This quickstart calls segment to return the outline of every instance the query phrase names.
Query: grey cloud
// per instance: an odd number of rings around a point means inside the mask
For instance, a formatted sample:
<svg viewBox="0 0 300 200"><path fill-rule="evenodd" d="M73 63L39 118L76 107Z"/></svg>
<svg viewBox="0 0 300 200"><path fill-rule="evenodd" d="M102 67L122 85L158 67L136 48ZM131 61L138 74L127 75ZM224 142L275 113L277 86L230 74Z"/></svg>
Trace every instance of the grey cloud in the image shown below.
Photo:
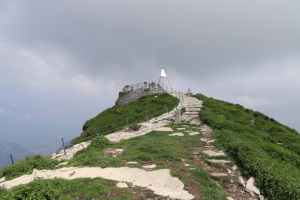
<svg viewBox="0 0 300 200"><path fill-rule="evenodd" d="M289 16L290 10L283 9L279 3L265 2L246 2L227 1L214 2L192 1L188 2L174 1L152 1L144 2L136 1L113 3L115 2L97 2L93 1L77 2L64 1L57 4L57 1L32 1L22 3L12 16L12 20L6 31L6 36L18 43L34 49L45 55L57 51L63 51L68 55L71 63L81 72L92 75L96 72L105 74L112 70L123 68L133 70L139 67L139 59L146 63L156 63L158 69L163 65L169 66L180 72L184 72L189 75L197 75L203 72L213 74L215 70L224 71L256 64L268 59L284 59L292 55L299 55L300 51L300 20ZM124 70L125 76L131 76Z"/></svg>
<svg viewBox="0 0 300 200"><path fill-rule="evenodd" d="M300 101L298 68L300 64L300 2L296 0L282 2L278 0L250 1L179 1L175 0L159 1L92 1L51 0L46 1L32 0L24 1L12 0L7 3L0 2L0 67L0 93L17 94L6 99L5 109L10 101L17 105L14 109L24 109L13 118L29 114L34 117L26 122L36 123L36 120L53 120L53 124L58 124L64 120L80 129L81 123L97 114L108 106L112 106L117 97L118 91L126 84L147 81L158 81L160 68L164 67L171 82L177 90L184 92L190 87L194 93L199 92L221 99L237 103L244 99L243 103L252 102L248 104L251 108L268 113L288 122L293 126L297 124L295 117L300 111L298 103ZM279 68L288 68L292 74L284 73ZM51 126L45 123L43 129L51 130ZM275 104L266 105L265 102L271 102L276 98ZM66 133L71 134L71 130L62 129ZM293 62L293 67L288 65ZM77 111L81 116L76 116ZM31 106L39 103L39 106ZM300 130L299 124L296 130Z"/></svg>

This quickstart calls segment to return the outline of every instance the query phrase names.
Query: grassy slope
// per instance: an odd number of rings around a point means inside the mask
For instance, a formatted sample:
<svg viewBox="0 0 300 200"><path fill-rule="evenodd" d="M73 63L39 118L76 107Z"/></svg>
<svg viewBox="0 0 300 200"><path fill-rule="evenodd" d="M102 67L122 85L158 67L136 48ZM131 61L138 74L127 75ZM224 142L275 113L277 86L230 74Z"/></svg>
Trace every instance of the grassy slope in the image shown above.
<svg viewBox="0 0 300 200"><path fill-rule="evenodd" d="M199 116L203 122L213 127L215 136L218 140L214 143L221 148L225 149L236 162L246 176L255 176L257 185L261 188L261 191L272 199L299 199L300 195L299 182L300 178L299 167L299 136L296 131L280 124L274 120L258 112L246 109L241 106L208 98L199 94L196 97L204 101L204 107ZM195 167L193 157L187 153L187 148L200 147L205 144L199 140L199 136L169 137L167 132L153 132L146 135L121 142L117 144L109 144L105 148L124 148L124 152L120 156L114 157L110 154L105 154L105 150L90 147L79 152L69 162L68 166L88 166L111 167L127 166L136 167L144 164L155 163L160 168L168 168L172 170L172 175L176 176L184 182L194 180L198 182L200 192L204 199L225 199L226 195L215 183L206 172L200 169L186 171L181 161L182 158L193 167ZM0 198L8 199L20 196L24 199L32 197L39 198L49 196L49 198L73 199L83 195L83 199L106 196L119 189L115 187L108 181L99 178L97 179L78 179L69 181L60 179L54 180L42 180L33 182L29 184L16 187L11 190L0 189ZM91 125L88 130L111 124L113 120L120 121L137 114L142 114L147 110L154 116L161 112L165 112L163 105L166 101L170 110L174 100L165 94L156 98L152 96L141 99L137 102L120 108L112 107L90 120ZM108 198L111 199L131 199L132 191L119 192L119 196ZM17 172L19 176L25 172L19 171L24 168L24 162L20 167L14 166L9 173ZM48 162L39 158L34 162L30 161L32 166L36 166ZM138 161L136 165L127 165L125 161ZM32 167L26 168L26 173L30 173ZM181 125L170 124L174 128ZM251 124L251 120L255 120L254 125ZM278 145L279 142L284 144L282 146ZM133 122L141 118L136 118ZM50 163L52 168L54 163Z"/></svg>
<svg viewBox="0 0 300 200"><path fill-rule="evenodd" d="M196 97L204 102L204 108L199 114L202 122L211 126L214 130L214 135L218 139L215 144L226 151L236 162L242 170L243 174L249 177L252 176L256 177L256 183L264 194L268 196L272 199L300 199L300 136L298 132L288 127L283 125L259 112L252 111L241 106L213 99L197 93ZM250 122L254 119L254 125ZM283 145L276 144L283 143Z"/></svg>
<svg viewBox="0 0 300 200"><path fill-rule="evenodd" d="M105 135L125 128L127 125L127 118L129 121L129 123L133 124L138 122L147 120L146 115L146 111L150 119L161 115L166 112L165 105L167 106L168 110L172 110L179 102L178 99L166 93L166 94L146 96L141 98L137 101L120 107L114 106L105 110L95 117L85 123L90 125L87 130L82 133L79 137L75 138L72 142L73 145L78 142L82 142L83 138L89 137L95 134L94 128L99 133Z"/></svg>
<svg viewBox="0 0 300 200"><path fill-rule="evenodd" d="M85 166L114 167L126 166L131 167L138 167L149 164L156 164L158 169L171 169L171 174L177 177L183 181L188 187L191 180L198 182L200 192L204 200L226 200L226 195L222 189L214 182L209 174L201 169L191 170L183 165L187 162L191 167L195 167L194 158L187 150L191 148L199 148L206 144L199 139L201 135L189 136L186 132L184 137L180 137L176 136L172 137L168 136L171 132L163 132L153 131L151 133L138 137L122 141L116 144L108 144L103 148L97 148L91 145L87 148L78 152L69 162L68 166L77 166L81 167ZM18 196L24 199L31 197L46 197L49 199L74 199L78 197L82 197L82 199L100 198L101 199L132 199L136 191L130 189L118 192L118 196L112 197L111 193L115 194L114 190L122 190L108 183L108 180L98 178L96 179L86 179L64 180L60 179L48 180L39 180L26 185L17 186L10 191L2 190L4 199L16 198ZM122 154L116 157L105 153L106 148L123 148L124 150ZM171 124L170 126L174 129L178 127L184 127L179 124ZM137 161L138 163L133 165L125 163L128 161ZM187 131L194 130L190 127ZM183 158L186 162L181 162Z"/></svg>

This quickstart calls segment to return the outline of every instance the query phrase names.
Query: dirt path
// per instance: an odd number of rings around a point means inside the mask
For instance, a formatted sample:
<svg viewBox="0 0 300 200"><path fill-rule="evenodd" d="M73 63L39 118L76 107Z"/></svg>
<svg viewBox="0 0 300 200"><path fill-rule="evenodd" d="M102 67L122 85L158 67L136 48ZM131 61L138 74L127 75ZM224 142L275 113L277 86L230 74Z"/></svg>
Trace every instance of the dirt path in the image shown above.
<svg viewBox="0 0 300 200"><path fill-rule="evenodd" d="M0 183L0 185L9 188L22 184L25 184L37 179L45 179L60 178L71 179L89 177L91 178L100 177L117 181L120 187L123 184L129 183L136 186L147 188L155 193L154 194L163 196L174 199L201 199L201 191L199 191L198 183L192 181L188 182L191 193L183 189L184 185L179 179L170 175L170 169L164 169L148 171L144 169L123 167L117 168L112 168L88 167L82 168L71 167L67 168L62 168L54 170L36 170L30 175L25 175L12 180ZM177 108L186 107L185 111L182 116L182 121L188 122L188 124L199 125L203 134L201 140L207 143L205 147L191 149L190 152L194 158L196 166L208 172L215 177L219 177L216 182L225 190L228 195L228 199L241 200L245 199L250 200L258 199L256 197L252 197L249 193L245 192L243 187L239 183L239 178L241 175L236 166L226 159L226 154L210 144L214 141L212 129L205 125L201 125L198 114L202 106L202 101L195 98L180 94L181 101ZM165 131L170 131L170 128L164 126L169 124L174 117L176 108L171 112L150 120L150 123L141 123L141 130L132 132L121 131L110 134L106 136L111 142L118 142L122 140L147 134L154 130ZM78 144L67 150L66 156L61 152L52 155L52 159L70 159L78 151L88 146L91 142L86 142ZM201 153L205 153L209 155L214 155L223 156L222 159L204 159ZM221 164L211 165L216 162ZM196 132L190 135L197 134Z"/></svg>

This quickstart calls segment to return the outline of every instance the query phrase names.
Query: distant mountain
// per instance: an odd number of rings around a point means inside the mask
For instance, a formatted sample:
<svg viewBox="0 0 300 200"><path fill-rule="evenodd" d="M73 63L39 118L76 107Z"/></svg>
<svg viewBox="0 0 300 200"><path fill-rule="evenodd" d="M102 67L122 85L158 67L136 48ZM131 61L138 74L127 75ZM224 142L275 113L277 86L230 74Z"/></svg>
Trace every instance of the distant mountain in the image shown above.
<svg viewBox="0 0 300 200"><path fill-rule="evenodd" d="M17 162L19 159L24 158L24 154L26 150L25 148L15 143L0 143L0 168L7 166L12 164L10 156L10 154L12 154L14 162ZM26 152L26 155L33 155L33 153L31 152Z"/></svg>

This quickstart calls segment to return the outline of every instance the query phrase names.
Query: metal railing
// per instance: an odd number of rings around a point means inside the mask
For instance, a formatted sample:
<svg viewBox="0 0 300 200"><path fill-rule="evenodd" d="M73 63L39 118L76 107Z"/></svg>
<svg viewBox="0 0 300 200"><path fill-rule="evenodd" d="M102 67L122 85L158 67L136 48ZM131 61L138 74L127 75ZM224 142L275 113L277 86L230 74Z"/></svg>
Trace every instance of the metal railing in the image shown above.
<svg viewBox="0 0 300 200"><path fill-rule="evenodd" d="M136 90L149 89L163 89L163 84L160 84L156 82L145 82L143 83L139 83L135 84L127 85L122 88L122 92L127 92Z"/></svg>

